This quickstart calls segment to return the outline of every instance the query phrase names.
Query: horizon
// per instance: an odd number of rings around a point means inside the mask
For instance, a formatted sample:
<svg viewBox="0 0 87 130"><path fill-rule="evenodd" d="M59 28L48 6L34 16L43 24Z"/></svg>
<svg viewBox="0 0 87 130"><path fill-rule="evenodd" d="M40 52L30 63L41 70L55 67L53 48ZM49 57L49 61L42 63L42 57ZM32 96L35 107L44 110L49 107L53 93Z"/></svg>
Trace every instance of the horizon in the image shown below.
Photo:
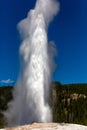
<svg viewBox="0 0 87 130"><path fill-rule="evenodd" d="M87 83L62 83L58 81L53 81L50 83L60 83L62 85L87 85ZM0 83L0 87L15 87L16 86L16 82L12 83Z"/></svg>

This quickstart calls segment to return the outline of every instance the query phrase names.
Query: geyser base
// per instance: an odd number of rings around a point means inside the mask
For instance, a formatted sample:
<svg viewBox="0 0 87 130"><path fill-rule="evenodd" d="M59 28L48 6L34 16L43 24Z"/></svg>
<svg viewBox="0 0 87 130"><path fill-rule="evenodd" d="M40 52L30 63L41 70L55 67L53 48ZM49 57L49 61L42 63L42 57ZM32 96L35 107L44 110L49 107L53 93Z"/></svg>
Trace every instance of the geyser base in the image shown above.
<svg viewBox="0 0 87 130"><path fill-rule="evenodd" d="M87 130L87 126L85 126L74 124L70 124L60 123L62 124L56 123L35 123L31 125L20 126L12 128L6 128L8 129L4 128L6 129L0 129L1 130L19 130L17 129L24 130L43 130L41 129L46 130Z"/></svg>

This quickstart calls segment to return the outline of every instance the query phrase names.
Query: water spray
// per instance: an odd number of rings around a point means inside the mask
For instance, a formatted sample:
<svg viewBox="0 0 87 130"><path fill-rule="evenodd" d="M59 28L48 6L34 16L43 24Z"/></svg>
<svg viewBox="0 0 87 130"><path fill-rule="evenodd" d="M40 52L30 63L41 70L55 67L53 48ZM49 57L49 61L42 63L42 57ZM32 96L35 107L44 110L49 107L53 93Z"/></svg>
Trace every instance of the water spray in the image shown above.
<svg viewBox="0 0 87 130"><path fill-rule="evenodd" d="M51 109L49 105L50 87L52 74L53 64L54 64L53 59L52 49L52 45L50 42L48 45L47 32L48 26L50 22L57 13L58 11L58 4L56 0L37 0L36 4L34 9L29 11L27 17L18 24L19 31L22 37L22 42L20 48L21 65L20 70L20 74L17 82L15 88L14 86L13 95L13 99L8 105L8 109L5 114L6 119L7 117L8 125L10 126L14 126L28 124L34 122L52 122L52 114Z"/></svg>

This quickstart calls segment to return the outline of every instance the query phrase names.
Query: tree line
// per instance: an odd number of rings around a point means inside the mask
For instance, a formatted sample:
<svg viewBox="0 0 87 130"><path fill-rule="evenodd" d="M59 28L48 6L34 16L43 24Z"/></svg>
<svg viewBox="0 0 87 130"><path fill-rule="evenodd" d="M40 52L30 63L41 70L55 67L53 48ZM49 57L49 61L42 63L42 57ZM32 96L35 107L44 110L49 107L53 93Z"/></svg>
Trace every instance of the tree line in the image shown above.
<svg viewBox="0 0 87 130"><path fill-rule="evenodd" d="M61 85L60 83L56 82L54 83L53 84L53 107L52 105L53 109L53 121L56 122L75 123L78 124L87 125L87 84L75 84Z"/></svg>
<svg viewBox="0 0 87 130"><path fill-rule="evenodd" d="M61 123L62 122L69 123L73 123L87 125L87 84L68 84L64 85L58 82L53 82L51 86L51 104L53 115L53 122L57 122ZM12 100L12 93L13 87L10 86L6 87L2 86L4 87L0 87L0 128L1 128L5 127L6 123L6 121L3 114L3 111L6 111L8 107L7 105L10 100Z"/></svg>

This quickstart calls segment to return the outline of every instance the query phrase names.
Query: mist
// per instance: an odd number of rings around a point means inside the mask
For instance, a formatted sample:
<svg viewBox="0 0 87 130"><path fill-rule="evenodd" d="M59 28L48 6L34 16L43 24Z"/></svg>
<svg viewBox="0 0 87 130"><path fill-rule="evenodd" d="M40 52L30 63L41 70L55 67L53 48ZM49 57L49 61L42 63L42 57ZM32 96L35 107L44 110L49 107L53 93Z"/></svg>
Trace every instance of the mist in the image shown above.
<svg viewBox="0 0 87 130"><path fill-rule="evenodd" d="M17 26L19 30L22 40L22 42L19 50L20 56L20 72L18 80L14 88L13 93L13 99L8 105L8 110L4 113L8 123L8 126L12 126L23 125L28 124L34 122L52 122L52 111L49 104L50 95L51 81L53 71L54 67L54 59L53 61L55 51L55 47L54 42L49 42L47 37L47 33L49 24L53 19L56 14L58 13L59 9L59 3L55 0L37 0L36 3L35 8L29 11L27 17L19 22Z"/></svg>

